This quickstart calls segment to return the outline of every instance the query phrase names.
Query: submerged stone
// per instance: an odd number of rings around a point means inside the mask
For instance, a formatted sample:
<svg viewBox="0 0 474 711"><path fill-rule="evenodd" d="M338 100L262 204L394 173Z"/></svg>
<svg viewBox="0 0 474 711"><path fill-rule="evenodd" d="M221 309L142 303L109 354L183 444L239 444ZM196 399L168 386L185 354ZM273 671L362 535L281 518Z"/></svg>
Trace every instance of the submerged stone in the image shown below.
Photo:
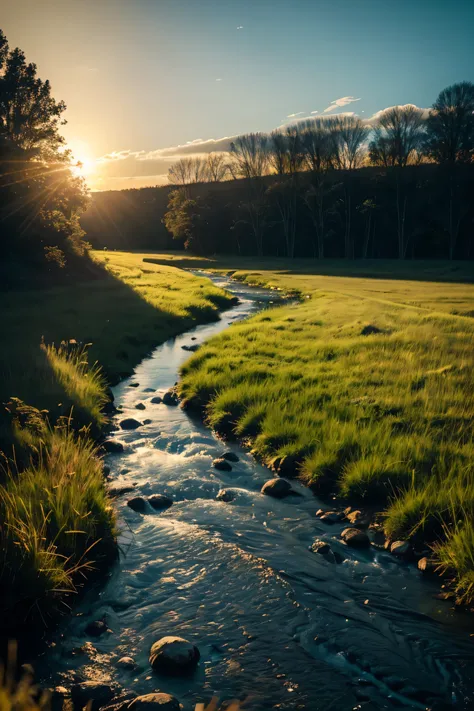
<svg viewBox="0 0 474 711"><path fill-rule="evenodd" d="M99 637L107 631L107 623L103 620L96 620L88 623L84 630L87 635L93 637Z"/></svg>
<svg viewBox="0 0 474 711"><path fill-rule="evenodd" d="M115 439L107 439L102 444L102 448L108 453L121 453L124 451L124 447L123 443Z"/></svg>
<svg viewBox="0 0 474 711"><path fill-rule="evenodd" d="M287 480L280 478L275 478L266 482L261 489L261 493L267 495L271 496L275 498L283 498L292 493L292 489L290 484Z"/></svg>
<svg viewBox="0 0 474 711"><path fill-rule="evenodd" d="M435 574L437 571L438 564L436 560L425 556L418 561L418 568L422 573L427 574Z"/></svg>
<svg viewBox="0 0 474 711"><path fill-rule="evenodd" d="M390 552L394 555L400 558L407 559L411 557L412 553L412 548L409 542L405 541L396 541L391 544L390 548Z"/></svg>
<svg viewBox="0 0 474 711"><path fill-rule="evenodd" d="M120 668L129 670L133 670L136 668L136 664L135 660L131 657L126 656L121 658L117 661L117 666Z"/></svg>
<svg viewBox="0 0 474 711"><path fill-rule="evenodd" d="M145 404L142 402L138 402L135 406L136 409L141 410L145 410L146 408Z"/></svg>
<svg viewBox="0 0 474 711"><path fill-rule="evenodd" d="M166 509L172 506L173 500L169 497L165 495L160 494L156 494L149 497L148 500L149 504L156 510L161 510Z"/></svg>
<svg viewBox="0 0 474 711"><path fill-rule="evenodd" d="M239 461L239 457L233 452L231 451L227 451L222 454L220 458L226 460L230 462L234 462L235 463Z"/></svg>
<svg viewBox="0 0 474 711"><path fill-rule="evenodd" d="M133 510L142 513L146 512L147 508L146 500L142 497L136 497L129 500L126 504Z"/></svg>
<svg viewBox="0 0 474 711"><path fill-rule="evenodd" d="M71 689L71 696L74 706L82 708L86 705L92 711L96 711L111 701L115 694L114 689L110 685L94 681L86 681L75 685Z"/></svg>
<svg viewBox="0 0 474 711"><path fill-rule="evenodd" d="M170 406L177 406L179 403L179 399L175 389L171 387L163 396L162 401L165 405Z"/></svg>
<svg viewBox="0 0 474 711"><path fill-rule="evenodd" d="M162 398L159 396L155 396L149 401L153 404L159 404L162 402Z"/></svg>
<svg viewBox="0 0 474 711"><path fill-rule="evenodd" d="M214 460L213 461L213 467L218 470L223 471L232 471L232 467L229 462L225 459L221 457Z"/></svg>
<svg viewBox="0 0 474 711"><path fill-rule="evenodd" d="M228 489L222 489L217 493L216 500L228 503L229 502L233 501L235 497L235 493L232 490Z"/></svg>
<svg viewBox="0 0 474 711"><path fill-rule="evenodd" d="M356 528L347 528L342 531L341 536L342 540L349 546L356 547L370 547L370 540L366 533Z"/></svg>
<svg viewBox="0 0 474 711"><path fill-rule="evenodd" d="M150 664L154 670L174 674L183 674L191 672L195 669L200 658L199 650L189 641L179 637L171 636L166 636L154 643L151 648L149 660Z"/></svg>
<svg viewBox="0 0 474 711"><path fill-rule="evenodd" d="M133 418L126 418L120 422L120 426L122 430L132 430L136 429L141 426L142 426L142 423L137 420Z"/></svg>

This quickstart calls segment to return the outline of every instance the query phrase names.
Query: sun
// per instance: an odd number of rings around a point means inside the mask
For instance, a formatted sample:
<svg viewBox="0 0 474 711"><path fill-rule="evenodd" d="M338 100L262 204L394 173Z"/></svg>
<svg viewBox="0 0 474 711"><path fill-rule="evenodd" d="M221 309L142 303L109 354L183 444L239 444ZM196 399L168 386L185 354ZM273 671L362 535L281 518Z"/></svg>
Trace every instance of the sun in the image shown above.
<svg viewBox="0 0 474 711"><path fill-rule="evenodd" d="M91 175L95 172L97 165L96 159L92 155L90 148L84 141L79 141L70 146L73 158L72 163L72 171L75 176L82 177L87 177Z"/></svg>

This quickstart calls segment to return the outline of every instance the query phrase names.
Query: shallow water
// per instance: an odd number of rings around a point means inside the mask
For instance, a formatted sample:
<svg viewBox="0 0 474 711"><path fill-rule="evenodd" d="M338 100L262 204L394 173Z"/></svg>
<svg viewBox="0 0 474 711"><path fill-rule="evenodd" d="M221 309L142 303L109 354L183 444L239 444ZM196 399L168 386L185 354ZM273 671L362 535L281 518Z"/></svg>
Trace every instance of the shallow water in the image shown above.
<svg viewBox="0 0 474 711"><path fill-rule="evenodd" d="M236 445L225 446L199 421L177 408L150 404L150 399L176 383L179 366L190 356L181 346L200 342L273 302L276 294L217 277L212 279L241 298L238 306L225 313L217 323L200 326L160 346L136 368L135 375L115 388L116 404L124 408L118 419L128 416L152 422L132 432L115 433L129 447L124 454L108 456L113 485L136 484L136 495L169 494L175 503L168 511L138 514L125 505L131 493L115 500L121 525L121 558L104 587L89 591L41 661L44 676L48 670L55 684L75 678L118 681L123 688L142 694L160 689L176 695L187 711L215 694L224 699L247 699L245 707L257 711L265 709L319 709L323 710L430 708L434 700L450 704L445 708L474 709L474 628L471 615L453 612L449 604L435 600L436 584L425 581L415 569L378 550L360 551L349 549L337 539L344 524L326 525L314 516L321 503L306 488L294 484L301 495L279 501L260 495L260 487L272 475ZM151 643L165 635L180 635L194 642L202 654L197 674L187 679L169 679L152 673L147 659ZM327 539L346 559L336 566L308 550L315 537ZM225 449L232 449L241 459L229 473L214 470L211 461ZM86 637L84 626L106 613L110 631L96 640ZM133 656L140 667L135 672L118 669L115 662L122 656ZM215 502L215 495L223 487L235 489L237 498L231 503ZM139 400L147 406L143 413L134 407Z"/></svg>

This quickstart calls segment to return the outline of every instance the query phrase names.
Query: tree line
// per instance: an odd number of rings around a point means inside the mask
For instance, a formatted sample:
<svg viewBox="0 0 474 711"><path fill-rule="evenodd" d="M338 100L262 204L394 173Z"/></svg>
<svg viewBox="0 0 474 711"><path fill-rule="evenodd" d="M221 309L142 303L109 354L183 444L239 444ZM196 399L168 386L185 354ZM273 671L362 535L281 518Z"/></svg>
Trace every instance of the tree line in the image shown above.
<svg viewBox="0 0 474 711"><path fill-rule="evenodd" d="M462 82L443 89L428 113L412 105L392 107L381 112L369 123L352 114L317 118L290 125L267 134L253 133L240 136L232 142L228 153L215 153L205 157L181 158L169 170L169 181L175 188L170 193L164 224L173 236L197 253L230 252L263 255L329 257L397 257L403 259L411 256L473 258L474 118L474 83ZM235 187L220 186L224 180Z"/></svg>

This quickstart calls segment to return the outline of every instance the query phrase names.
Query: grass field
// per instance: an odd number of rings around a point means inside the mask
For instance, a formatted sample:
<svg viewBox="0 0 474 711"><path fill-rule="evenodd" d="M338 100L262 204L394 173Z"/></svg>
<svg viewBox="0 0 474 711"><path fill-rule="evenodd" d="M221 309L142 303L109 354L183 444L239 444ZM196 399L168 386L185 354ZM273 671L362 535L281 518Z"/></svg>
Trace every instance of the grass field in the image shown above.
<svg viewBox="0 0 474 711"><path fill-rule="evenodd" d="M9 404L9 414L3 406L0 415L0 448L10 458L15 444L15 460L6 465L0 475L0 546L2 553L0 568L0 632L14 634L22 621L35 626L48 622L61 605L64 595L73 592L79 576L85 579L97 562L112 557L114 549L114 518L106 495L101 461L88 434L77 436L74 431L85 424L94 437L107 422L102 407L108 401L107 386L132 373L135 365L157 344L196 324L215 319L219 309L230 305L232 297L206 279L198 278L172 267L144 264L140 254L102 253L95 256L108 267L102 278L85 284L40 291L20 291L3 294L0 309L2 340L0 347L0 402ZM51 424L59 423L59 427L49 429L38 410L47 410ZM72 408L72 426L65 424Z"/></svg>
<svg viewBox="0 0 474 711"><path fill-rule="evenodd" d="M228 264L210 262L218 269L226 268L247 282L271 285L301 295L300 303L269 310L244 323L237 323L202 347L182 368L181 394L189 406L205 407L209 423L219 431L246 439L258 457L283 471L293 469L319 493L331 492L386 509L385 531L392 538L420 538L438 546L439 559L448 568L457 570L459 599L468 599L474 594L474 388L473 384L474 308L474 284L390 279L382 272L377 278L319 275L317 265L276 270L254 262L249 272L230 259ZM440 280L443 271L452 278L451 265L433 265L430 273ZM469 281L469 264L461 277Z"/></svg>

